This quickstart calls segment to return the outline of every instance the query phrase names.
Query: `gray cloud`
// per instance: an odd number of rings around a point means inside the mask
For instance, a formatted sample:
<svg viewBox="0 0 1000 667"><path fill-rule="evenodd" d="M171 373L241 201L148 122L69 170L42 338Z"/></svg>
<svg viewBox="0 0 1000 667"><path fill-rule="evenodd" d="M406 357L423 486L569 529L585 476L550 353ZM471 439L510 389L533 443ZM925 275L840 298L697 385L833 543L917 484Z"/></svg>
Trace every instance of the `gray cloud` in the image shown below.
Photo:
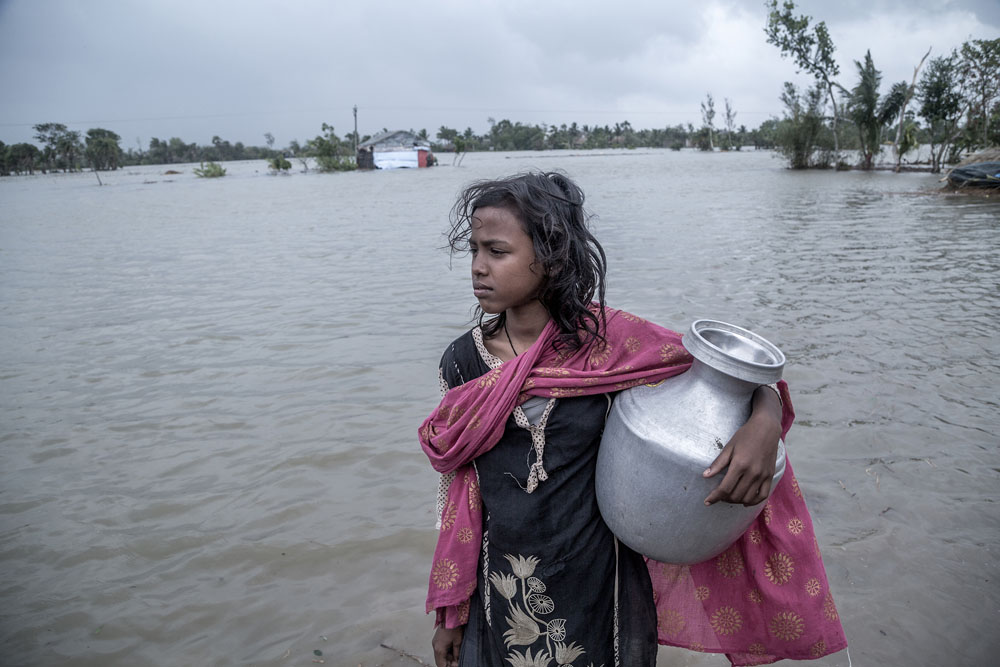
<svg viewBox="0 0 1000 667"><path fill-rule="evenodd" d="M0 139L8 143L31 139L31 124L48 121L75 123L74 130L100 125L120 133L128 144L173 136L205 144L216 133L232 141L261 144L264 131L274 132L280 145L318 135L321 122L331 122L341 135L352 128L351 105L359 105L359 130L370 134L384 127L425 127L433 134L440 125L485 131L487 116L525 122L605 124L625 119L642 128L698 120L698 104L707 91L735 100L740 121L751 126L780 111L777 97L783 80L806 81L763 39L764 6L756 0L715 0L705 4L643 0L617 3L521 0L337 3L308 0L279 4L230 0L154 2L9 0L0 5L0 90ZM940 54L970 37L996 37L997 3L984 0L949 2L874 0L835 3L802 0L801 11L828 22L847 83L854 77L851 62L870 48L887 81L905 78L929 44Z"/></svg>

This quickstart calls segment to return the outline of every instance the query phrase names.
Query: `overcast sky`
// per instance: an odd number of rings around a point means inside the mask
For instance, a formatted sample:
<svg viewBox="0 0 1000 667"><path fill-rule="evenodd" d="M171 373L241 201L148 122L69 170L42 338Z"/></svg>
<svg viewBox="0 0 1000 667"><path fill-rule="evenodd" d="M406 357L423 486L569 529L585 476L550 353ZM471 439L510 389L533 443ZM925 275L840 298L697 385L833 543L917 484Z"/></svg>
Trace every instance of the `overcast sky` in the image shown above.
<svg viewBox="0 0 1000 667"><path fill-rule="evenodd" d="M265 132L272 132L279 147L318 135L323 121L332 124L341 136L353 129L352 106L358 105L358 130L363 135L389 129L427 129L433 138L441 125L486 132L489 118L534 123L610 124L627 119L636 129L700 122L699 102L711 91L721 112L724 98L732 100L738 123L753 127L782 110L778 99L783 81L808 82L765 38L763 0L435 0L429 1L325 0L0 0L0 141L32 141L34 123L59 122L81 131L100 126L121 134L124 147L148 146L151 136L208 144L213 136L263 146ZM837 51L843 86L854 85L855 64L869 48L885 83L912 78L912 70L929 46L940 56L970 38L1000 38L1000 0L800 0L798 10L826 23Z"/></svg>

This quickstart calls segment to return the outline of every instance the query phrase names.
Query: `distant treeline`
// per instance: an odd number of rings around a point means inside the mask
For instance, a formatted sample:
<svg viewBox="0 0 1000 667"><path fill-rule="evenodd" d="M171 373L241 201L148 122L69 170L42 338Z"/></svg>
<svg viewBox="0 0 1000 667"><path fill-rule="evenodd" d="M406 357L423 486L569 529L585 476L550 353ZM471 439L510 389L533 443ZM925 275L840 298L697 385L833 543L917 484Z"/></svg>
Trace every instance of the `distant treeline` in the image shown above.
<svg viewBox="0 0 1000 667"><path fill-rule="evenodd" d="M123 149L121 137L113 131L102 128L89 129L83 137L80 131L71 130L64 124L51 122L34 125L35 139L41 147L28 143L7 145L0 141L0 175L79 171L84 168L105 171L133 165L208 162L263 159L270 160L280 156L314 158L321 170L337 170L353 165L354 133L341 140L330 125L323 124L321 134L302 145L293 140L285 149L274 149L274 137L269 133L264 134L266 146L247 146L240 142L232 143L215 135L210 145L202 146L174 137L167 140L152 137L147 148Z"/></svg>
<svg viewBox="0 0 1000 667"><path fill-rule="evenodd" d="M73 171L88 168L100 171L134 165L232 161L261 159L268 160L281 156L292 158L314 158L320 170L330 171L349 167L354 158L355 133L339 137L332 126L323 123L321 134L301 144L295 139L283 148L275 148L273 135L265 133L266 146L247 146L240 142L232 143L215 135L210 145L202 146L174 137L167 140L152 137L147 147L123 149L121 137L110 129L98 128L88 130L85 136L61 123L42 123L34 126L36 140L41 147L28 143L6 145L0 141L0 173L5 175L40 172ZM489 118L489 132L477 134L469 127L463 132L442 125L433 139L424 128L413 133L439 151L535 150L664 147L679 149L686 146L710 147L709 129L680 125L658 129L634 129L628 120L610 126L525 124L504 119L497 122ZM774 147L776 120L771 120L750 131L744 125L721 133L720 148L738 150L740 146ZM357 137L357 144L367 141L370 135Z"/></svg>
<svg viewBox="0 0 1000 667"><path fill-rule="evenodd" d="M0 175L75 171L88 168L100 171L117 169L124 166L252 160L271 160L277 157L298 158L307 169L306 158L311 158L321 172L354 168L354 133L339 138L331 125L323 124L321 134L303 143L294 140L282 148L275 148L273 136L266 132L264 146L251 146L214 137L210 145L189 144L177 136L166 140L153 137L146 148L121 148L121 136L110 130L98 128L89 129L84 136L60 123L45 123L34 126L39 147L32 143L0 144ZM730 125L716 129L712 120L713 99L709 94L703 107L707 115L700 128L690 124L655 128L635 129L628 120L602 126L573 123L557 125L535 124L489 119L490 130L479 135L470 128L461 131L441 125L433 139L426 129L412 132L438 152L503 151L523 150L668 148L678 150L686 147L707 150L739 150L748 147L786 151L795 147L794 128L802 123L803 112L790 108L803 103L795 98L786 100L791 106L784 119L771 118L752 129L731 122L736 113L726 100ZM841 119L841 149L858 150L860 143L849 119ZM916 143L930 143L931 134L918 124L910 135ZM823 119L815 119L818 138L823 139ZM361 135L357 143L368 140L370 135Z"/></svg>

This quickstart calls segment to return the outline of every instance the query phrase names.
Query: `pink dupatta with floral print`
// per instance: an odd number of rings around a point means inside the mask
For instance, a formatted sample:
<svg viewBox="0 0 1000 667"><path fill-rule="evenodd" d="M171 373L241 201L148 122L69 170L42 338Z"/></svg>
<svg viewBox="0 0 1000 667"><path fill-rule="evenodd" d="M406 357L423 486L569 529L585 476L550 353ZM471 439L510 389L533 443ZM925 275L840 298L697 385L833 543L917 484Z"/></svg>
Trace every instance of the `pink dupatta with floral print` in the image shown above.
<svg viewBox="0 0 1000 667"><path fill-rule="evenodd" d="M530 396L561 397L609 393L674 376L690 368L691 358L681 344L680 335L622 311L606 308L604 338L570 351L557 349L552 344L559 332L551 320L530 350L464 385L452 388L418 430L421 446L437 472L456 474L449 487L430 576L427 611L439 609L439 618L450 628L467 622L469 599L476 586L476 572L483 531L478 482L471 462L500 442L509 414ZM701 651L726 653L734 665L762 664L784 658L814 658L845 648L846 642L830 592L807 508L788 462L785 473L756 521L740 539L719 557L692 566L675 566L647 560L657 610L659 642ZM782 438L795 417L784 381L779 384L783 405ZM540 460L532 473L540 483L547 478Z"/></svg>

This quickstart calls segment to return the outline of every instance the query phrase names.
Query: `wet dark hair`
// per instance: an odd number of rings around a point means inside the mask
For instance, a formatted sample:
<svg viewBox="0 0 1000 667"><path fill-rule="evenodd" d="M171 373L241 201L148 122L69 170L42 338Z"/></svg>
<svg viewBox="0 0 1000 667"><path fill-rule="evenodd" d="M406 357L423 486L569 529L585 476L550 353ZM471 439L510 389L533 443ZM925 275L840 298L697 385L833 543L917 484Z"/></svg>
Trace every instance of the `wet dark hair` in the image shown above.
<svg viewBox="0 0 1000 667"><path fill-rule="evenodd" d="M583 207L584 195L581 189L565 175L557 172L530 172L496 180L478 181L465 188L452 209L448 239L452 253L468 251L474 212L480 207L502 207L516 216L531 239L544 276L538 298L561 330L556 345L576 349L594 338L603 339L606 263L605 251L587 228L588 216ZM485 313L477 307L479 323L487 337L493 337L505 326L505 312L484 321ZM589 307L595 299L601 306L596 315Z"/></svg>

